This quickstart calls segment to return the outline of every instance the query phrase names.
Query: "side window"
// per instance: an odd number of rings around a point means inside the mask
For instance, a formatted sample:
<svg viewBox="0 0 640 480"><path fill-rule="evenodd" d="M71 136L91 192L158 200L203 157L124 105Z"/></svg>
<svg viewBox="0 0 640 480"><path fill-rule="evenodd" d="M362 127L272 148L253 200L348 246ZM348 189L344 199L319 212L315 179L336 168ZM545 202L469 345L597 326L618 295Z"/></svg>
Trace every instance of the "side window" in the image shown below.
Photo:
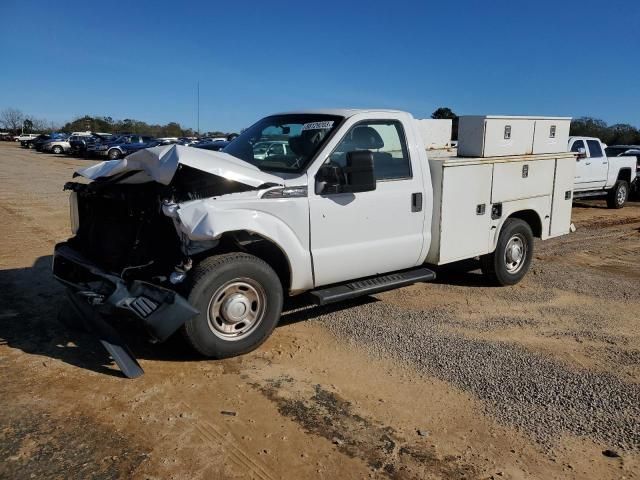
<svg viewBox="0 0 640 480"><path fill-rule="evenodd" d="M411 178L411 166L403 128L400 122L380 120L360 123L351 128L329 157L328 161L342 167L346 167L346 156L350 151L367 150L373 152L375 176L377 180L390 180Z"/></svg>
<svg viewBox="0 0 640 480"><path fill-rule="evenodd" d="M585 145L583 140L578 140L574 142L571 149L572 152L579 152L580 147L581 148L585 149Z"/></svg>
<svg viewBox="0 0 640 480"><path fill-rule="evenodd" d="M589 149L589 156L592 157L602 157L603 155L602 149L600 144L598 141L594 140L587 140L587 142Z"/></svg>

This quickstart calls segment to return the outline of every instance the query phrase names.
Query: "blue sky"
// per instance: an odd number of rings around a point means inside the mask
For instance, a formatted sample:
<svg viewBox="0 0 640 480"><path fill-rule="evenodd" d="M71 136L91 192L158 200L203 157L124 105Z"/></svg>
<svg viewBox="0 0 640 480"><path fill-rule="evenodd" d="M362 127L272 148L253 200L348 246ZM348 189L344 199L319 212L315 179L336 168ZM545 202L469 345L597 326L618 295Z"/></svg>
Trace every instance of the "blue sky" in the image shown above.
<svg viewBox="0 0 640 480"><path fill-rule="evenodd" d="M458 114L594 115L610 123L630 123L640 128L640 3L636 0L615 1L452 1L287 1L171 2L159 1L99 2L60 2L3 0L0 35L3 57L0 73L0 108L16 107L31 115L62 122L85 113L163 123L175 120L188 127L196 127L196 83L200 81L200 130L238 130L265 114L286 110L321 107L379 107L404 109L424 118L439 106L449 106Z"/></svg>

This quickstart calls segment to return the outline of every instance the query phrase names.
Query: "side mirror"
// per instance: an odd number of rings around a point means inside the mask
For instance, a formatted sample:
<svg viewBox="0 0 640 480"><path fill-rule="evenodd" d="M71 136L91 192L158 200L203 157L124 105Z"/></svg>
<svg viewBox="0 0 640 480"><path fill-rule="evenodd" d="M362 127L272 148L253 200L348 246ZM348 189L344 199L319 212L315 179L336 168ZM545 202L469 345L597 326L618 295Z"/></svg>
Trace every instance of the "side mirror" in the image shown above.
<svg viewBox="0 0 640 480"><path fill-rule="evenodd" d="M346 162L346 167L342 168L337 165L323 165L319 170L316 176L316 194L324 194L353 193L371 191L376 190L376 181L374 173L374 163L372 151L353 151L347 153Z"/></svg>
<svg viewBox="0 0 640 480"><path fill-rule="evenodd" d="M343 172L346 174L346 184L343 191L354 193L372 191L376 189L376 181L374 173L374 165L373 152L366 151L356 151L348 152L346 160L347 165Z"/></svg>
<svg viewBox="0 0 640 480"><path fill-rule="evenodd" d="M587 157L586 150L586 149L581 147L581 148L578 149L578 154L577 159L583 159Z"/></svg>

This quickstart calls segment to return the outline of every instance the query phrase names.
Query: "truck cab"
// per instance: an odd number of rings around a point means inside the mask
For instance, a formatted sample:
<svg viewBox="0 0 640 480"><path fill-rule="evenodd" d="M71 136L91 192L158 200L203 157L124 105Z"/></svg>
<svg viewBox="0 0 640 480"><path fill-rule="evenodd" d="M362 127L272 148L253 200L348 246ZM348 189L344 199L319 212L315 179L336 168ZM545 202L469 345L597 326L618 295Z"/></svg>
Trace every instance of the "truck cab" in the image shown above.
<svg viewBox="0 0 640 480"><path fill-rule="evenodd" d="M576 168L574 189L576 198L580 198L606 195L609 208L622 208L626 202L632 186L636 179L636 163L634 157L608 157L605 152L606 146L596 137L570 137L568 146L570 151L576 153Z"/></svg>

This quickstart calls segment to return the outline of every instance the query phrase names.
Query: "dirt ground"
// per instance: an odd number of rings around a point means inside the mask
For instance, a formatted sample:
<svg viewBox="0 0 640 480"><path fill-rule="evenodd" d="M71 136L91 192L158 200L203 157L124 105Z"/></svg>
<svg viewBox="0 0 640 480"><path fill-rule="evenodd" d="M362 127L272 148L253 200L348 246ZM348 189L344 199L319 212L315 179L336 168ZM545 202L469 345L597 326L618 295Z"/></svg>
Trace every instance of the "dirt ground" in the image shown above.
<svg viewBox="0 0 640 480"><path fill-rule="evenodd" d="M375 348L376 338L365 344L341 335L330 315L359 315L359 305L338 306L330 312L312 308L287 315L272 336L257 352L221 362L198 359L177 339L155 346L130 335L130 343L146 373L137 380L125 380L94 338L67 330L55 319L64 291L49 274L53 245L69 236L67 195L61 189L74 170L91 162L85 160L37 153L2 142L0 156L0 478L273 479L281 478L586 479L640 478L639 419L621 417L630 430L629 439L577 432L560 415L549 439L519 425L508 413L497 413L478 389L418 366L384 348ZM471 271L443 268L437 284L420 284L376 296L366 301L410 315L446 308L449 320L443 331L465 341L500 349L515 348L529 356L556 364L580 383L580 378L611 378L627 389L640 385L640 203L631 202L622 210L607 210L602 200L574 203L575 234L538 244L533 269L522 284L504 289L484 286ZM566 418L590 417L590 411L570 411ZM387 319L362 317L362 323L384 323ZM602 455L605 449L617 450L618 457ZM516 374L527 378L537 372L523 370Z"/></svg>

